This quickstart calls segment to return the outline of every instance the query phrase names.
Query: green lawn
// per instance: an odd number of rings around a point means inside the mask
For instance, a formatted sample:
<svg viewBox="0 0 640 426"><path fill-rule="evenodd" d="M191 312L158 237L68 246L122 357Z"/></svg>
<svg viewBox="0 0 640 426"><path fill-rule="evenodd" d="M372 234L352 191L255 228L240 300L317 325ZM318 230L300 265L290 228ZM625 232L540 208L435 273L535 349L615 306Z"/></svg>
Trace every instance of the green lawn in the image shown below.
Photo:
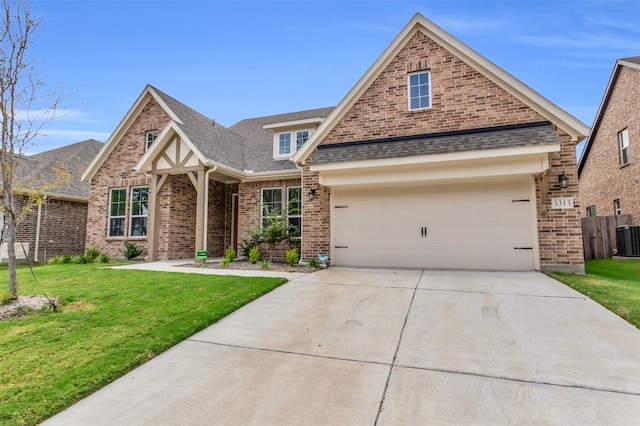
<svg viewBox="0 0 640 426"><path fill-rule="evenodd" d="M97 264L40 265L34 269L39 285L35 283L28 269L22 266L18 271L19 291L21 295L41 295L44 291L50 298L60 294L61 307L57 313L43 312L31 317L0 323L0 425L34 425L49 417L242 306L284 283L286 279L266 278L246 278L223 276L106 269ZM7 270L0 266L0 292L7 292Z"/></svg>
<svg viewBox="0 0 640 426"><path fill-rule="evenodd" d="M586 275L576 275L553 273L549 275L594 300L640 329L640 259L599 259L586 261Z"/></svg>

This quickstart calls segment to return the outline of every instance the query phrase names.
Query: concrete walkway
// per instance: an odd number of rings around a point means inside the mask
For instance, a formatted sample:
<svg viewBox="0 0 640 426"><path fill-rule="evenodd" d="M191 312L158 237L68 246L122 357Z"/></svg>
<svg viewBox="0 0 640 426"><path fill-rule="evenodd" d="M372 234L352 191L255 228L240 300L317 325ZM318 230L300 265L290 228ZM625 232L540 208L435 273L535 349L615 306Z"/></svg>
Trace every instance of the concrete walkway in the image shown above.
<svg viewBox="0 0 640 426"><path fill-rule="evenodd" d="M164 353L49 420L45 425L362 425L488 424L637 425L640 418L640 331L599 305L540 273L508 273L341 269L331 268L294 279Z"/></svg>

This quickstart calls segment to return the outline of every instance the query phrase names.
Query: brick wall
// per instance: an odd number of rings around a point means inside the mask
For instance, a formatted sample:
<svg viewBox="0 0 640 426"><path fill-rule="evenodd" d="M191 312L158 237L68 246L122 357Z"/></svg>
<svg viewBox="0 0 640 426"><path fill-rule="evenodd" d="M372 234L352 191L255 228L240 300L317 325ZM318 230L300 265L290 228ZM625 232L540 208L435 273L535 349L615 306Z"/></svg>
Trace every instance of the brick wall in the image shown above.
<svg viewBox="0 0 640 426"><path fill-rule="evenodd" d="M158 231L158 259L192 259L195 254L196 218L197 197L196 190L188 176L184 175L179 175L168 177L159 194Z"/></svg>
<svg viewBox="0 0 640 426"><path fill-rule="evenodd" d="M85 246L86 223L87 215L87 203L48 198L41 206L39 248L37 258L39 262L44 262L51 257L69 254L83 254ZM18 226L18 242L28 243L28 255L30 259L34 259L35 251L38 206L33 206L26 214ZM17 200L20 212L25 207L26 201L24 197L18 195ZM21 245L17 245L15 250L21 253L23 249Z"/></svg>
<svg viewBox="0 0 640 426"><path fill-rule="evenodd" d="M458 130L543 121L543 117L418 31L335 126L321 143L325 144ZM579 215L579 206L575 157L575 147L568 136L559 133L562 144L561 152L551 155L550 184L546 212L538 217L541 263L552 268L580 271L583 263ZM321 197L317 197L314 201L306 203L303 220L303 253L304 257L313 256L318 252L328 252L330 247L330 226L327 211L323 212ZM407 96L407 75L418 63L427 65L431 73L432 108L409 112ZM559 194L574 197L577 207L570 210L550 210L551 197ZM308 160L303 172L303 193L307 193L310 187L318 188L318 174L309 172ZM569 188L561 190L556 186L557 176L563 172L570 178Z"/></svg>
<svg viewBox="0 0 640 426"><path fill-rule="evenodd" d="M122 257L123 240L130 240L144 250L144 257L147 253L147 238L107 238L108 222L109 194L111 188L127 188L127 215L125 221L125 228L128 233L129 223L128 209L132 186L140 186L149 185L149 180L144 173L131 171L145 151L145 132L153 130L159 130L166 125L169 119L168 115L151 99L142 109L140 113L118 143L92 179L90 189L90 198L88 208L87 231L85 249L96 245L102 253L117 257Z"/></svg>
<svg viewBox="0 0 640 426"><path fill-rule="evenodd" d="M302 185L300 179L289 179L285 180L277 180L254 182L243 182L239 184L238 190L239 198L238 202L239 206L238 231L239 234L238 243L241 247L242 241L250 239L249 233L257 230L260 224L261 212L260 213L261 197L261 192L262 188L282 188L283 192L283 209L286 207L287 187ZM285 242L274 252L274 256L281 258L285 256L286 251L290 248ZM263 245L259 248L263 256L268 256L268 245ZM304 188L302 193L303 205L303 213L307 207L305 203L309 199L305 197ZM303 218L303 240L308 237L305 233L304 215ZM239 246L239 254L241 254L241 250Z"/></svg>
<svg viewBox="0 0 640 426"><path fill-rule="evenodd" d="M321 143L328 144L356 140L362 140L411 135L541 121L545 119L423 34L418 31ZM432 108L418 111L409 111L407 96L407 72L419 62L429 65L431 74Z"/></svg>
<svg viewBox="0 0 640 426"><path fill-rule="evenodd" d="M608 105L602 116L600 124L591 143L591 149L585 161L580 178L580 191L582 199L580 215L585 216L587 207L595 205L597 216L606 216L615 214L613 204L614 199L620 199L622 214L630 214L634 224L640 224L640 75L640 71L623 65L613 88ZM621 167L618 133L625 128L628 128L630 163Z"/></svg>

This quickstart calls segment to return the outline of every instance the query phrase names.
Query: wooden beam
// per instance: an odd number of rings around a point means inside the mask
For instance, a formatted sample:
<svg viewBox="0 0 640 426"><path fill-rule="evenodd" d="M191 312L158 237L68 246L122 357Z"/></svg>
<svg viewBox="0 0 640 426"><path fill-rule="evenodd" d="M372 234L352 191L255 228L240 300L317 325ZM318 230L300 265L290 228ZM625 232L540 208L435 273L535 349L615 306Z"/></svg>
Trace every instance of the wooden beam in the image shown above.
<svg viewBox="0 0 640 426"><path fill-rule="evenodd" d="M548 212L548 201L549 179L549 168L545 172L541 173L538 177L540 196L540 205L539 210L542 215L546 216Z"/></svg>
<svg viewBox="0 0 640 426"><path fill-rule="evenodd" d="M204 249L204 218L205 180L205 171L201 169L198 173L197 180L195 184L197 193L196 218L196 246L194 252L194 260L198 250Z"/></svg>
<svg viewBox="0 0 640 426"><path fill-rule="evenodd" d="M157 231L159 227L157 223L157 214L159 207L159 200L158 193L166 178L166 175L162 176L152 175L149 190L149 201L148 199L149 206L147 220L148 260L149 261L154 261L158 260L157 251Z"/></svg>

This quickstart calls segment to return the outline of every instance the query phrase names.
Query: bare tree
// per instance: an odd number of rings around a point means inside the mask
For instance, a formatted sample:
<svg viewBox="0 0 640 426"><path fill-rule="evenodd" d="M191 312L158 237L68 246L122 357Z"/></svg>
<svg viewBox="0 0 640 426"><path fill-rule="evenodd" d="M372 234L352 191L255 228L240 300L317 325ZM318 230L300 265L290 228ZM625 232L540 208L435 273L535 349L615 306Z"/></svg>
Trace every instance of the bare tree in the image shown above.
<svg viewBox="0 0 640 426"><path fill-rule="evenodd" d="M56 110L64 98L59 92L46 90L45 83L41 80L35 67L35 59L27 57L28 51L41 20L33 17L30 9L26 2L15 0L4 0L0 25L0 78L1 150L0 155L2 208L5 218L4 240L7 244L9 271L9 298L18 298L18 290L16 272L16 256L15 245L19 220L18 200L19 196L17 178L18 167L28 147L32 145L35 137L39 135L43 125L54 118ZM43 201L40 197L26 197L36 203Z"/></svg>

